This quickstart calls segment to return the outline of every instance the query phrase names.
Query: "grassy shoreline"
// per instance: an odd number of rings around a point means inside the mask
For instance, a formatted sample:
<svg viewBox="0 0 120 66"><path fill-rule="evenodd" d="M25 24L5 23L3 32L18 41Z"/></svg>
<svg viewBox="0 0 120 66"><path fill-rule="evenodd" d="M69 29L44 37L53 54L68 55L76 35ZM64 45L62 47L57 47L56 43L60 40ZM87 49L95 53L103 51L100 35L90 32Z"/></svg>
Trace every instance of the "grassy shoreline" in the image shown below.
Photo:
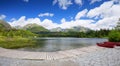
<svg viewBox="0 0 120 66"><path fill-rule="evenodd" d="M19 37L21 36L10 37L0 36L0 47L10 49L14 49L26 47L30 47L35 46L35 42L36 41L32 40L32 38L28 37Z"/></svg>

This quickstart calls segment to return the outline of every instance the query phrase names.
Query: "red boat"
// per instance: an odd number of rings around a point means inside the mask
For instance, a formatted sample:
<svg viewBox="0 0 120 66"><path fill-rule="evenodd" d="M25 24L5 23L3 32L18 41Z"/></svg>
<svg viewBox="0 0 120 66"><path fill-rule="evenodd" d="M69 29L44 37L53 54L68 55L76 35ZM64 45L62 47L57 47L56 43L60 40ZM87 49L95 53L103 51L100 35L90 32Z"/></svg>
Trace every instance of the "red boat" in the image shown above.
<svg viewBox="0 0 120 66"><path fill-rule="evenodd" d="M120 46L120 42L104 42L102 43L97 43L98 46L103 47L110 48L114 48L116 46Z"/></svg>
<svg viewBox="0 0 120 66"><path fill-rule="evenodd" d="M120 46L120 42L118 42L117 41L116 46Z"/></svg>

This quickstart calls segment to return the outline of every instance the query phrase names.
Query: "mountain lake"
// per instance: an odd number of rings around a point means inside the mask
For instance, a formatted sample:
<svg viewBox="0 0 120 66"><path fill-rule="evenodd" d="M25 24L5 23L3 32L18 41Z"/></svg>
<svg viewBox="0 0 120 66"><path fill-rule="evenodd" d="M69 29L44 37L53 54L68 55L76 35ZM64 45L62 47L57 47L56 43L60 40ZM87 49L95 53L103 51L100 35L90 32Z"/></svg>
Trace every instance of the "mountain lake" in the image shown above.
<svg viewBox="0 0 120 66"><path fill-rule="evenodd" d="M16 50L24 51L28 51L41 52L51 52L60 51L72 49L85 47L90 46L96 45L96 43L107 41L109 41L107 39L103 38L77 38L65 37L67 38L61 37L56 37L58 38L54 37L46 37L42 38L36 38L35 40L37 41L36 46L37 47L30 47L20 48Z"/></svg>

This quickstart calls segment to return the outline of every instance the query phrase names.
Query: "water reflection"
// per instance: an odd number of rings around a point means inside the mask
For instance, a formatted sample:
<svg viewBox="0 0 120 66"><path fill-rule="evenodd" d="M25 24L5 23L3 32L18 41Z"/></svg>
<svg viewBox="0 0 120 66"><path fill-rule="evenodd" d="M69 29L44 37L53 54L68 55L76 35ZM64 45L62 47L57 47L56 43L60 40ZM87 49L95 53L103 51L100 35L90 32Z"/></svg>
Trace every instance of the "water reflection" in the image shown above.
<svg viewBox="0 0 120 66"><path fill-rule="evenodd" d="M67 37L69 38L38 38L34 39L38 42L36 42L36 47L31 47L33 48L29 47L18 49L20 50L29 51L44 52L51 52L63 50L73 49L83 47L94 45L99 42L109 41L107 39L95 38L71 38Z"/></svg>

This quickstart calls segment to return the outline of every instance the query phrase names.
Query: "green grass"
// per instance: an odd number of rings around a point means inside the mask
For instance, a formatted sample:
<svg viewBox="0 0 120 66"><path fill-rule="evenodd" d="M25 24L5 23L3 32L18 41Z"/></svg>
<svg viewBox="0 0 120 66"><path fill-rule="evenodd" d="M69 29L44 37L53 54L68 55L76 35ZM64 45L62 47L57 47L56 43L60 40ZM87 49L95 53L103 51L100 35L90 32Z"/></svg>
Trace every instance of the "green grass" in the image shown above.
<svg viewBox="0 0 120 66"><path fill-rule="evenodd" d="M11 37L13 38L8 37L0 36L0 47L1 47L9 49L14 49L26 47L31 47L35 46L35 41L30 38L25 38L17 36L15 37Z"/></svg>

